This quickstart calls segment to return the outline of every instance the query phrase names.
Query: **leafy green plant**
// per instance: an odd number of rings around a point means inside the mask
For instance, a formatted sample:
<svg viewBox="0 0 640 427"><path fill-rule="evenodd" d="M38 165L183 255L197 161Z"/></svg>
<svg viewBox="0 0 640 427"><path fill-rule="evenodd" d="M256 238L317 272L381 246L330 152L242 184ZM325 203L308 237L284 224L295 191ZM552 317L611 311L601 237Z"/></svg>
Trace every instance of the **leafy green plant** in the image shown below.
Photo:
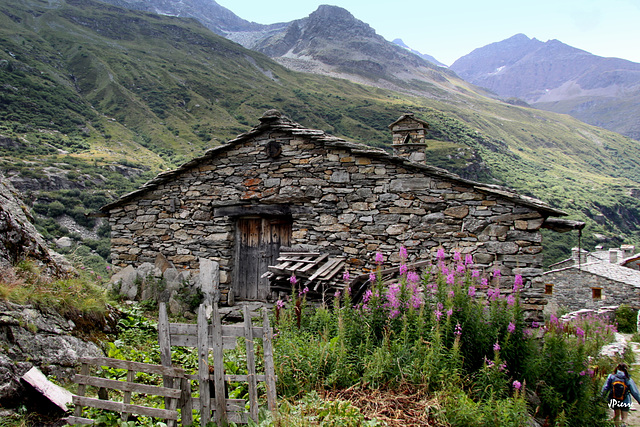
<svg viewBox="0 0 640 427"><path fill-rule="evenodd" d="M637 324L638 310L633 309L627 305L623 304L616 309L615 314L615 320L617 323L619 331L625 333L633 333L637 332Z"/></svg>
<svg viewBox="0 0 640 427"><path fill-rule="evenodd" d="M288 301L277 301L274 318L278 332L275 347L279 390L283 395L299 397L318 389L346 388L358 384L365 384L371 387L386 387L408 383L442 396L447 403L443 409L444 416L462 425L521 425L527 414L523 384L530 384L529 390L537 394L540 401L538 416L548 417L551 421L565 417L571 425L598 425L606 419L606 408L598 399L597 354L600 347L613 338L614 327L603 318L589 316L564 324L554 317L545 325L526 325L519 301L523 278L516 275L513 286L506 290L497 271L484 275L474 268L472 258L454 254L452 265L444 264L444 252L438 251L438 263L427 267L422 275L407 270L406 253L401 250L398 282L385 286L375 270L370 274L370 286L359 305L352 304L349 290L335 295L332 307L307 308L303 291L294 291ZM475 424L468 415L477 412L480 416ZM459 401L468 403L453 408Z"/></svg>

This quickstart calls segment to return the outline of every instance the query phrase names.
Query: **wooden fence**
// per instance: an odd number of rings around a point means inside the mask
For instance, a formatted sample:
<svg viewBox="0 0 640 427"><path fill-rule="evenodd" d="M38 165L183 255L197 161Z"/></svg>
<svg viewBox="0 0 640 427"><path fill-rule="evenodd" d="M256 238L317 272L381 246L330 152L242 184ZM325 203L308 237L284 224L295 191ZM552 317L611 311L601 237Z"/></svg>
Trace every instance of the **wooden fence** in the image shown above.
<svg viewBox="0 0 640 427"><path fill-rule="evenodd" d="M266 382L268 410L276 411L276 382L272 343L273 334L269 322L267 310L263 311L263 327L253 327L248 307L244 307L244 325L222 325L217 305L212 306L212 324L208 322L205 305L199 307L197 324L169 323L165 303L160 303L158 330L162 366L107 358L81 358L81 373L73 378L78 385L78 395L72 397L75 408L74 415L67 418L68 424L93 424L93 420L82 417L83 406L119 412L125 421L130 413L164 419L169 427L175 427L179 418L183 426L193 425L193 410L200 411L200 422L203 426L210 421L213 412L215 422L219 425L230 422L247 425L249 418L258 422L258 381ZM238 337L244 337L246 349L247 375L226 374L224 370L224 350L236 348ZM196 374L186 374L183 369L171 366L171 346L196 348L198 352L198 370ZM249 412L245 409L247 402L243 399L227 399L225 382L244 382L248 384ZM123 369L127 371L125 381L105 379L90 375L91 366ZM144 406L131 403L132 393L165 397L165 409ZM135 383L138 372L162 376L164 386L157 386ZM263 340L264 374L257 375L254 344L256 339ZM110 401L108 390L119 390L122 394L122 402ZM87 386L97 387L99 398L85 397ZM191 381L196 381L199 389L199 398L191 395ZM211 358L214 364L209 364Z"/></svg>
<svg viewBox="0 0 640 427"><path fill-rule="evenodd" d="M94 420L82 417L83 406L120 412L122 418L125 422L129 414L134 414L165 419L168 427L176 426L178 415L177 407L179 399L182 393L181 384L184 378L184 370L176 368L122 360L103 357L97 358L81 358L81 373L74 377L74 382L79 383L77 395L72 397L75 406L74 415L67 418L67 423L71 425L82 424L93 424ZM165 409L144 406L131 403L132 393L138 393L165 397L166 402ZM106 379L91 375L91 366L122 369L127 371L125 381ZM135 383L136 376L138 372L163 376L165 381L164 387ZM117 402L109 400L109 390L118 390L123 393L123 402ZM84 396L88 385L98 388L98 394L103 398L93 398Z"/></svg>
<svg viewBox="0 0 640 427"><path fill-rule="evenodd" d="M182 424L187 426L192 424L192 410L199 410L202 426L210 421L212 411L215 423L220 424L224 422L248 423L248 418L258 422L258 402L257 383L261 381L266 382L268 410L276 411L276 379L273 361L272 334L267 311L263 311L263 327L253 327L248 307L244 307L244 325L222 325L219 311L215 303L212 308L212 324L208 322L205 306L201 305L198 312L198 324L169 323L165 304L161 302L160 307L158 330L162 364L167 367L171 367L171 346L197 348L199 365L197 375L184 375L188 380L197 380L200 398L191 398L189 385L183 387L183 391L188 391L188 397L184 393L178 404L182 414ZM247 359L247 375L237 375L225 374L223 361L225 349L235 349L238 337L244 337ZM239 399L227 399L225 393L225 381L232 382L248 382L249 412L245 410L246 401ZM257 375L254 345L256 338L263 341L264 366L265 374ZM214 396L210 397L211 384L213 384ZM172 380L168 376L165 380L165 386ZM209 365L210 355L213 361L213 367Z"/></svg>

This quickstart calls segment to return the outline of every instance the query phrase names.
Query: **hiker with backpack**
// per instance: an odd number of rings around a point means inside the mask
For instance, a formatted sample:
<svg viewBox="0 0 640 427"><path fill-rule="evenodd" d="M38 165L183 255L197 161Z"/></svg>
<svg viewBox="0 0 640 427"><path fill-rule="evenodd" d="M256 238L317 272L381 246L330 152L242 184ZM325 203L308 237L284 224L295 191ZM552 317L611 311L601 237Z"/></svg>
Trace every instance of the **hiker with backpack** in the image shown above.
<svg viewBox="0 0 640 427"><path fill-rule="evenodd" d="M616 366L615 373L609 375L602 389L602 396L608 391L608 407L614 410L614 422L615 426L626 426L626 421L631 405L631 394L640 405L640 395L636 386L629 374L626 363L620 363Z"/></svg>

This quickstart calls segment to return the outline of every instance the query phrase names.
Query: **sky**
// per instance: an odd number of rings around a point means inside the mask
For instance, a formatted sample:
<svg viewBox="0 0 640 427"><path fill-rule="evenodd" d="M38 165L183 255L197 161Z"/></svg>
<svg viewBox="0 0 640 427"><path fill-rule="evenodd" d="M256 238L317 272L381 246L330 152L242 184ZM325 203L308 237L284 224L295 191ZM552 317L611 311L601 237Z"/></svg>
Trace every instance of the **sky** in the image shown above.
<svg viewBox="0 0 640 427"><path fill-rule="evenodd" d="M400 1L378 0L215 0L219 4L246 20L264 24L290 21L306 17L322 4L329 4L345 8L358 19L368 24L387 40L401 39L410 47L433 57L447 65L477 48L506 39L516 34L521 33L544 42L554 39L599 56L621 58L640 63L640 0L439 0L404 0Z"/></svg>

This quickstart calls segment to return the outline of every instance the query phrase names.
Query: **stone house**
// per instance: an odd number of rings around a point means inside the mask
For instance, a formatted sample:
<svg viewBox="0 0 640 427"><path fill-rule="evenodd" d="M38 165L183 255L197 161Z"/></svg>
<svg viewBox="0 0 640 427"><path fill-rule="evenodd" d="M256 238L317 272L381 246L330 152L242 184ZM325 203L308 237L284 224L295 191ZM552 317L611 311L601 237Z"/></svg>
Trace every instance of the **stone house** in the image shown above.
<svg viewBox="0 0 640 427"><path fill-rule="evenodd" d="M381 252L393 262L401 245L407 249L409 262L432 259L440 247L450 255L455 251L472 255L475 263L485 269L500 269L505 283L517 273L525 279L525 302L532 313L540 313L545 303L542 284L536 280L542 273L541 229L567 226L563 220L550 217L567 215L538 200L518 194L505 188L467 180L445 170L412 160L424 158L424 144L409 133L424 134L428 125L409 114L403 116L391 126L396 144L417 144L423 151L415 156L392 155L383 150L343 140L319 130L307 129L271 109L261 118L258 126L223 145L218 146L175 170L162 173L137 190L100 209L111 225L112 263L119 268L153 261L160 253L179 269L197 270L202 258L218 261L223 304L229 293L239 299L270 299L269 281L263 276L269 266L275 263L281 247L343 256L351 273L365 273L373 267L375 252Z"/></svg>
<svg viewBox="0 0 640 427"><path fill-rule="evenodd" d="M555 312L561 307L568 310L597 309L608 306L614 306L625 304L637 309L640 308L640 271L638 271L638 261L640 254L634 254L636 247L629 245L623 245L619 248L589 252L576 248L572 249L572 257L550 266L551 269L543 274L545 293L549 299L546 311Z"/></svg>

